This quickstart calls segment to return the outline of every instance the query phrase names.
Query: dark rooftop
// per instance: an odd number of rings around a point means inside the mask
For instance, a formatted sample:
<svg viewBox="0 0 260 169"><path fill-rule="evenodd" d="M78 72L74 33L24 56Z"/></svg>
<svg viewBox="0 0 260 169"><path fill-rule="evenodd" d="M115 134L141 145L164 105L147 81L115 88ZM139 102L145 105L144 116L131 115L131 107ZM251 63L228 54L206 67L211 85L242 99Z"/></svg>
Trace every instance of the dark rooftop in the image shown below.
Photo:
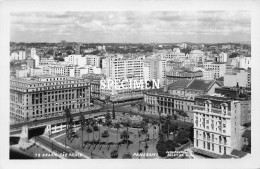
<svg viewBox="0 0 260 169"><path fill-rule="evenodd" d="M168 89L181 88L186 88L187 86L191 81L192 80L181 79L179 80L178 80L174 82L169 85L168 84Z"/></svg>
<svg viewBox="0 0 260 169"><path fill-rule="evenodd" d="M213 81L206 80L202 80L194 79L187 87L187 89L198 90L208 91L210 88L216 81L212 80Z"/></svg>

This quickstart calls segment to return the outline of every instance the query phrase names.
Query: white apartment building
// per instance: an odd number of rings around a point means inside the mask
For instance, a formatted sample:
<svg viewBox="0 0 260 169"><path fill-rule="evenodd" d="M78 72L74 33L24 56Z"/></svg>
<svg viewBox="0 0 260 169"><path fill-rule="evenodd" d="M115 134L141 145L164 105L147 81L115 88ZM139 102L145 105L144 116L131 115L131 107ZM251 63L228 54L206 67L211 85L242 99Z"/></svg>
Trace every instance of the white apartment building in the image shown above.
<svg viewBox="0 0 260 169"><path fill-rule="evenodd" d="M18 56L19 54L18 59L19 60L25 60L26 59L26 55L25 51L19 51Z"/></svg>
<svg viewBox="0 0 260 169"><path fill-rule="evenodd" d="M251 68L251 57L240 57L239 62L239 67L248 70L246 69Z"/></svg>
<svg viewBox="0 0 260 169"><path fill-rule="evenodd" d="M226 53L222 52L221 52L218 57L218 62L227 62L227 58L228 58Z"/></svg>
<svg viewBox="0 0 260 169"><path fill-rule="evenodd" d="M35 58L34 57L36 54L36 49L35 48L31 48L31 58Z"/></svg>
<svg viewBox="0 0 260 169"><path fill-rule="evenodd" d="M157 79L158 80L160 80L160 86L165 86L166 84L166 62L168 61L164 60L159 60L158 63Z"/></svg>
<svg viewBox="0 0 260 169"><path fill-rule="evenodd" d="M161 55L161 59L164 60L170 60L182 58L186 58L186 57L185 53L177 53L173 52L169 52L167 53L163 53L165 54Z"/></svg>
<svg viewBox="0 0 260 169"><path fill-rule="evenodd" d="M214 74L215 77L213 78L218 78L224 76L224 75L226 72L226 63L218 62L207 61L203 63L203 67L206 69L212 70Z"/></svg>
<svg viewBox="0 0 260 169"><path fill-rule="evenodd" d="M158 63L156 59L148 58L147 58L143 60L144 64L143 71L144 79L150 79L148 80L157 79L157 68L158 70L157 63Z"/></svg>
<svg viewBox="0 0 260 169"><path fill-rule="evenodd" d="M204 52L203 52L200 50L193 50L190 52L191 53L186 56L190 57L188 58L194 60L196 62L204 62L205 58Z"/></svg>
<svg viewBox="0 0 260 169"><path fill-rule="evenodd" d="M86 67L69 66L55 65L52 65L48 66L50 74L61 75L63 75L71 77L80 77L84 74L86 74L90 72L88 68Z"/></svg>
<svg viewBox="0 0 260 169"><path fill-rule="evenodd" d="M35 67L38 67L40 64L40 57L38 55L34 55L34 58L33 58L35 61Z"/></svg>
<svg viewBox="0 0 260 169"><path fill-rule="evenodd" d="M251 57L239 56L234 58L229 58L228 60L228 64L230 65L234 65L232 66L237 67L242 68L248 70L246 69L251 68Z"/></svg>
<svg viewBox="0 0 260 169"><path fill-rule="evenodd" d="M84 67L86 64L86 58L81 56L82 55L70 55L64 58L64 62L69 65L76 65L82 67Z"/></svg>
<svg viewBox="0 0 260 169"><path fill-rule="evenodd" d="M117 85L120 85L119 81L126 79L133 79L140 80L144 78L144 72L143 68L144 62L143 64L143 59L139 58L123 58L121 56L117 57L110 57L102 60L102 65L103 71L106 77L106 79L110 79L114 81L118 81ZM102 89L100 89L100 96L102 100L106 95L110 95L112 98L116 98L119 99L122 97L126 97L131 96L136 97L136 96L141 94L141 90L118 89L114 88L116 86L111 86L110 88Z"/></svg>
<svg viewBox="0 0 260 169"><path fill-rule="evenodd" d="M205 95L195 97L194 104L194 110L193 108L194 116L194 152L199 151L206 155L212 154L215 155L219 155L230 154L234 148L239 150L241 148L240 141L240 135L241 137L240 128L240 118L241 112L240 103L237 101L230 100L224 97L220 97Z"/></svg>
<svg viewBox="0 0 260 169"><path fill-rule="evenodd" d="M30 70L28 69L16 69L16 74L14 75L18 78L24 77L28 77L30 74Z"/></svg>
<svg viewBox="0 0 260 169"><path fill-rule="evenodd" d="M40 63L40 65L56 65L60 63L56 60L55 61L53 57L49 57L51 58L41 58Z"/></svg>
<svg viewBox="0 0 260 169"><path fill-rule="evenodd" d="M85 55L86 59L86 63L87 65L91 65L96 67L99 68L100 66L100 62L101 60L99 56L95 55Z"/></svg>
<svg viewBox="0 0 260 169"><path fill-rule="evenodd" d="M17 52L12 52L11 55L10 59L11 61L14 60L19 60L19 56Z"/></svg>
<svg viewBox="0 0 260 169"><path fill-rule="evenodd" d="M233 72L229 73L226 73L224 76L224 86L226 86L233 87L237 85L238 82L239 86L246 87L248 86L248 75L249 75L247 71L244 69L235 68L234 67Z"/></svg>
<svg viewBox="0 0 260 169"><path fill-rule="evenodd" d="M134 77L138 79L143 79L143 60L138 58L132 58L128 59L111 57L112 58L107 58L102 60L102 67L104 70L106 77L111 79L116 80L124 79L130 77Z"/></svg>
<svg viewBox="0 0 260 169"><path fill-rule="evenodd" d="M173 51L173 53L180 54L181 52L179 48L174 48Z"/></svg>
<svg viewBox="0 0 260 169"><path fill-rule="evenodd" d="M202 71L203 77L200 79L205 80L213 80L214 78L214 72L213 71L208 69L208 70L202 67L193 67L193 71Z"/></svg>
<svg viewBox="0 0 260 169"><path fill-rule="evenodd" d="M25 60L26 59L26 55L25 51L20 50L20 52L19 50L17 54L17 52L12 52L10 56L10 60L12 61L13 60Z"/></svg>

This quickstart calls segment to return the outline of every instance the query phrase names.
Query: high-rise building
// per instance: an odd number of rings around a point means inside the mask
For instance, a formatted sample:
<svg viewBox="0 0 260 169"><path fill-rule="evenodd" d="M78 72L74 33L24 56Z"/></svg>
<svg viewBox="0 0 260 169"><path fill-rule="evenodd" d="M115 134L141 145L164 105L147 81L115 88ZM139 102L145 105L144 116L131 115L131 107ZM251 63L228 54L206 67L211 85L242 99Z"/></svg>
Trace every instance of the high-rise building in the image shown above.
<svg viewBox="0 0 260 169"><path fill-rule="evenodd" d="M157 72L158 68L157 65L158 61L155 59L149 58L147 58L143 60L144 64L143 67L143 71L144 79L152 80L153 79L157 79Z"/></svg>
<svg viewBox="0 0 260 169"><path fill-rule="evenodd" d="M105 71L106 78L110 78L115 80L119 80L124 79L130 77L134 77L138 79L143 79L143 59L137 58L119 58L111 57L102 60L102 68L106 70Z"/></svg>
<svg viewBox="0 0 260 169"><path fill-rule="evenodd" d="M64 108L69 108L73 111L77 111L80 108L86 107L90 105L90 94L89 83L85 81L81 78L75 78L63 76L38 76L40 77L16 78L12 78L10 81L10 119L17 121L25 121L34 119L39 118L43 118L63 115Z"/></svg>
<svg viewBox="0 0 260 169"><path fill-rule="evenodd" d="M35 48L31 48L31 58L35 58L34 57L36 54L36 49Z"/></svg>
<svg viewBox="0 0 260 169"><path fill-rule="evenodd" d="M25 60L26 59L26 55L25 51L21 51L23 50L19 51L18 58L18 60Z"/></svg>
<svg viewBox="0 0 260 169"><path fill-rule="evenodd" d="M34 55L35 65L35 67L38 67L40 63L40 57L38 55Z"/></svg>
<svg viewBox="0 0 260 169"><path fill-rule="evenodd" d="M106 78L115 82L114 85L109 85L111 86L100 90L100 95L101 99L105 99L106 94L111 96L110 98L115 100L130 99L142 98L142 92L141 88L139 89L130 89L130 83L126 83L124 89L120 87L120 89L115 87L116 86L121 86L121 81L128 79L135 80L143 80L144 76L143 75L143 59L138 57L134 58L124 58L121 56L117 56L119 57L110 57L102 60L102 68Z"/></svg>
<svg viewBox="0 0 260 169"><path fill-rule="evenodd" d="M220 53L218 58L220 58L216 61L219 62L227 62L227 54L223 52Z"/></svg>
<svg viewBox="0 0 260 169"><path fill-rule="evenodd" d="M86 59L86 63L87 65L91 65L99 68L100 67L101 67L100 63L101 65L101 61L100 56L94 55L85 55Z"/></svg>

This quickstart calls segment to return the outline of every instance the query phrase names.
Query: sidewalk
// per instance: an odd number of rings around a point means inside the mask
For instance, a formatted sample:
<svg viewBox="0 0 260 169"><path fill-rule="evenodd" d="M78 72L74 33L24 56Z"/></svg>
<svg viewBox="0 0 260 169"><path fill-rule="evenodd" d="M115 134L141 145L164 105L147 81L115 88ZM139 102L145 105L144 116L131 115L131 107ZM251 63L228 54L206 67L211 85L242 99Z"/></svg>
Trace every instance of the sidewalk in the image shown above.
<svg viewBox="0 0 260 169"><path fill-rule="evenodd" d="M59 154L53 151L49 148L42 145L37 142L36 143L33 139L32 142L33 142L40 147L44 149L50 153L51 153L60 158L61 159L67 159L63 156L62 156Z"/></svg>
<svg viewBox="0 0 260 169"><path fill-rule="evenodd" d="M77 150L72 149L72 148L67 145L66 145L66 149L71 150L76 153L81 154L83 155L81 156L87 159L92 159L90 157L81 152ZM67 133L63 133L63 134L56 136L52 138L50 138L51 140L62 147L64 147L65 149L65 144L62 143L55 140L56 138L61 137L61 136L66 134ZM43 135L44 137L49 139L47 136Z"/></svg>

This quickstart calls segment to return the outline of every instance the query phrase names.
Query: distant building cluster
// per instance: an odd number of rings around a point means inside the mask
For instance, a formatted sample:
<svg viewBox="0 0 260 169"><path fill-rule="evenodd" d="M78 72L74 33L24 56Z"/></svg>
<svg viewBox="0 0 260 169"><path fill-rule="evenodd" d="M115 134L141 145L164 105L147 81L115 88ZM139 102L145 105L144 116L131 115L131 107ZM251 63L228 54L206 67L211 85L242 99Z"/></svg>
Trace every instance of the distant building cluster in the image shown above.
<svg viewBox="0 0 260 169"><path fill-rule="evenodd" d="M223 155L234 155L234 151L241 151L244 146L251 146L251 98L251 53L249 48L242 45L226 44L218 45L180 43L173 46L161 44L148 52L131 44L118 45L117 50L135 50L137 53L124 53L110 52L115 49L109 45L92 45L88 48L81 44L70 44L63 41L50 49L46 46L12 51L10 55L11 64L10 93L10 118L15 121L26 121L38 118L44 118L62 115L64 108L71 108L74 112L89 106L91 100L97 100L105 102L106 98L110 95L110 101L117 103L134 100L139 102L139 110L146 114L158 115L176 115L179 120L184 121L193 126L194 137L193 141L194 147L193 151L202 154L212 157L219 157ZM100 89L100 81L107 79L120 82L125 79L140 80L160 80L159 89L152 89L152 82L149 89L134 89L116 88L112 86Z"/></svg>

